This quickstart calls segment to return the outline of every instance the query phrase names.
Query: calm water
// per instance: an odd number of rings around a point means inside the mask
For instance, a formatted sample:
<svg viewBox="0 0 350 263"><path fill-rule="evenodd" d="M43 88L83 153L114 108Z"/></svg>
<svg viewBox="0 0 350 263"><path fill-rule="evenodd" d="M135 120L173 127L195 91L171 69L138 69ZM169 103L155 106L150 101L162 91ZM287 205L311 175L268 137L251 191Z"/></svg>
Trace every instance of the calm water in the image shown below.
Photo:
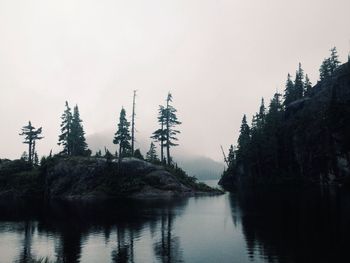
<svg viewBox="0 0 350 263"><path fill-rule="evenodd" d="M132 201L122 200L97 203L85 202L57 202L43 203L30 201L24 202L12 202L0 200L0 262L30 262L30 258L37 258L47 256L52 260L63 262L168 262L214 262L218 263L233 262L350 262L349 252L350 236L350 199L348 194L341 190L306 189L298 191L285 190L258 191L254 190L213 197L196 197L162 201Z"/></svg>

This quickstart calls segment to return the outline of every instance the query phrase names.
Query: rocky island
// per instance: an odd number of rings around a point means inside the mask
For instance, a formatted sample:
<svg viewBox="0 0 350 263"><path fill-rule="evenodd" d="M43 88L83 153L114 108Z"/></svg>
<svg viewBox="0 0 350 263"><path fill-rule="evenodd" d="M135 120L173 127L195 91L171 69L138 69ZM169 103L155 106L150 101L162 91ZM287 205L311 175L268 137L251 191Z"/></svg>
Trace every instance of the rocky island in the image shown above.
<svg viewBox="0 0 350 263"><path fill-rule="evenodd" d="M0 179L1 183L0 196L5 197L24 197L47 198L74 199L97 199L121 197L140 198L161 198L179 196L191 196L205 194L222 194L220 190L211 188L203 183L197 182L197 178L189 176L180 168L176 166L164 166L152 163L132 157L123 158L119 167L118 160L101 157L66 157L54 156L43 159L40 166L33 168L22 160L1 160L0 165Z"/></svg>

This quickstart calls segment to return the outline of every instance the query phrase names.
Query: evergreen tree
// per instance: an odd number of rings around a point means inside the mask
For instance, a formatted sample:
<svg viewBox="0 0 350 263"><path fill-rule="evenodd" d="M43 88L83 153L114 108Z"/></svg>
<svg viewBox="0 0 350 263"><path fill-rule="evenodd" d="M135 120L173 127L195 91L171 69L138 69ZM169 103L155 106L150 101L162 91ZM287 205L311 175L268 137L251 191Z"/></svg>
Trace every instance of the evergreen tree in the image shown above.
<svg viewBox="0 0 350 263"><path fill-rule="evenodd" d="M271 118L271 115L275 115L283 111L283 105L282 105L280 97L282 96L281 94L276 92L273 97L270 103L267 115L266 114L266 119L267 121L270 116Z"/></svg>
<svg viewBox="0 0 350 263"><path fill-rule="evenodd" d="M306 96L310 96L311 94L312 84L307 74L306 73L304 85L305 90L305 94Z"/></svg>
<svg viewBox="0 0 350 263"><path fill-rule="evenodd" d="M266 122L264 128L264 138L263 149L265 162L267 167L273 166L276 170L279 165L279 158L278 153L280 146L279 137L280 131L280 127L283 117L283 106L280 99L281 94L275 93L269 105L268 113L266 115Z"/></svg>
<svg viewBox="0 0 350 263"><path fill-rule="evenodd" d="M264 98L261 99L261 104L259 109L259 113L257 115L257 123L258 121L257 125L260 127L263 127L265 123L266 110L264 102Z"/></svg>
<svg viewBox="0 0 350 263"><path fill-rule="evenodd" d="M153 142L151 142L149 151L146 154L146 160L150 162L156 162L158 159L156 151L156 148Z"/></svg>
<svg viewBox="0 0 350 263"><path fill-rule="evenodd" d="M28 155L26 151L24 151L21 156L20 159L24 161L28 161L29 159L28 160Z"/></svg>
<svg viewBox="0 0 350 263"><path fill-rule="evenodd" d="M165 127L166 119L166 110L164 106L160 105L159 107L158 114L158 122L160 126L160 128L155 131L151 137L151 138L160 143L161 159L161 163L164 163L164 146L166 142L166 131Z"/></svg>
<svg viewBox="0 0 350 263"><path fill-rule="evenodd" d="M80 119L80 115L79 110L77 105L73 108L73 113L71 125L71 131L70 135L71 139L71 155L76 156L83 155L85 154L87 149L87 145L85 137L85 133L82 124L82 120Z"/></svg>
<svg viewBox="0 0 350 263"><path fill-rule="evenodd" d="M127 155L131 148L130 142L131 138L129 130L130 123L127 121L126 117L126 113L124 108L122 108L120 114L119 122L117 131L116 131L113 143L119 145L119 165L120 163L122 158Z"/></svg>
<svg viewBox="0 0 350 263"><path fill-rule="evenodd" d="M320 79L323 80L329 77L330 75L330 60L331 59L327 58L325 59L324 59L322 63L319 72L320 70Z"/></svg>
<svg viewBox="0 0 350 263"><path fill-rule="evenodd" d="M263 155L263 147L265 142L264 131L266 114L265 111L264 101L262 98L261 104L259 108L259 112L254 115L252 121L250 132L250 144L248 144L248 149L246 149L246 159L251 159L250 169L254 169L260 176L263 169L262 165ZM247 170L248 169L247 164L245 164Z"/></svg>
<svg viewBox="0 0 350 263"><path fill-rule="evenodd" d="M235 163L235 151L233 145L231 145L229 149L229 153L227 158L228 166L229 169L234 167Z"/></svg>
<svg viewBox="0 0 350 263"><path fill-rule="evenodd" d="M240 133L238 138L238 142L237 159L243 160L247 155L249 143L250 143L250 128L248 124L246 119L246 115L244 115L242 121L240 129Z"/></svg>
<svg viewBox="0 0 350 263"><path fill-rule="evenodd" d="M340 63L339 59L338 61L338 56L337 52L336 47L334 47L330 50L331 54L329 59L330 61L329 68L330 74L331 76L338 67L339 67Z"/></svg>
<svg viewBox="0 0 350 263"><path fill-rule="evenodd" d="M99 150L95 153L95 157L102 157L102 153L101 150Z"/></svg>
<svg viewBox="0 0 350 263"><path fill-rule="evenodd" d="M105 153L104 158L106 158L106 160L109 164L110 163L113 157L113 156L107 148L105 146Z"/></svg>
<svg viewBox="0 0 350 263"><path fill-rule="evenodd" d="M289 104L295 100L295 93L294 84L292 80L291 81L291 76L288 72L287 79L285 88L284 101L284 106L288 106Z"/></svg>
<svg viewBox="0 0 350 263"><path fill-rule="evenodd" d="M334 47L330 50L331 54L329 58L325 58L323 61L319 71L320 71L320 79L322 80L327 78L330 77L339 66L340 65L340 61L338 60L338 56L337 52L336 47Z"/></svg>
<svg viewBox="0 0 350 263"><path fill-rule="evenodd" d="M172 101L172 96L170 92L169 92L166 100L165 117L165 135L166 141L164 147L166 148L167 152L167 163L169 166L172 162L172 159L170 153L170 148L174 146L178 146L178 144L174 142L177 141L176 135L181 132L177 130L176 131L175 126L181 124L176 115L177 110L171 105L170 104Z"/></svg>
<svg viewBox="0 0 350 263"><path fill-rule="evenodd" d="M136 149L134 152L134 157L141 160L144 160L144 158L140 150L141 149Z"/></svg>
<svg viewBox="0 0 350 263"><path fill-rule="evenodd" d="M34 157L33 146L35 145L35 141L38 140L42 139L43 137L40 136L42 132L42 127L41 127L37 129L33 126L32 125L30 121L29 120L28 125L22 127L22 133L20 133L20 135L25 136L24 142L22 143L28 144L29 149L28 153L28 160L31 165L33 162L33 155ZM34 150L35 152L35 147L34 146Z"/></svg>
<svg viewBox="0 0 350 263"><path fill-rule="evenodd" d="M62 145L63 149L61 153L68 155L72 155L72 138L71 133L72 125L72 121L73 115L72 117L71 109L69 106L67 101L66 100L65 105L66 109L65 110L61 117L62 120L61 125L61 135L59 135L59 140L58 145Z"/></svg>
<svg viewBox="0 0 350 263"><path fill-rule="evenodd" d="M304 72L301 66L301 63L299 63L299 66L297 72L296 70L296 74L294 84L294 91L295 93L293 97L294 100L297 100L302 98L304 94Z"/></svg>

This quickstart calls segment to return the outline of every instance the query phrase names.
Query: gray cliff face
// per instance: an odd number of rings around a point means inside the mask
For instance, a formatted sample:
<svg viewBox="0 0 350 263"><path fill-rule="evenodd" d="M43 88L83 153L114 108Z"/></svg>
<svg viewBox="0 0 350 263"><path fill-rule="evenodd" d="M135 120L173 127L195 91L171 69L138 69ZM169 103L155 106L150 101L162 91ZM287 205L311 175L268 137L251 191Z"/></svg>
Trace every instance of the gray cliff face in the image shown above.
<svg viewBox="0 0 350 263"><path fill-rule="evenodd" d="M350 165L349 138L349 125L350 87L350 64L348 63L341 66L331 78L318 82L312 90L311 96L295 102L288 106L286 114L286 122L289 127L298 130L300 125L299 123L303 124L300 120L304 120L306 124L302 125L303 129L301 132L294 132L293 137L293 146L297 162L302 175L305 176L309 173L312 174L314 166L324 166L324 169L314 174L315 179L319 178L319 181L329 183L343 181L347 182L350 175L349 169ZM328 157L321 161L317 159L320 153Z"/></svg>

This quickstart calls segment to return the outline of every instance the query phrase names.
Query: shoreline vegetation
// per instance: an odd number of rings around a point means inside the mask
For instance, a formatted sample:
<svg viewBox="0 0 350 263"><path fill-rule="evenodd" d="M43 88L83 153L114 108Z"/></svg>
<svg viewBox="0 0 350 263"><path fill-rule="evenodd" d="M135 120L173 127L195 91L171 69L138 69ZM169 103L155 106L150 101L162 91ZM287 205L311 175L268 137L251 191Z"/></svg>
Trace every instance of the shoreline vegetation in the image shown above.
<svg viewBox="0 0 350 263"><path fill-rule="evenodd" d="M310 184L333 185L350 185L350 55L347 63L341 65L335 47L330 50L330 57L325 58L320 68L320 79L314 87L310 81L307 74L305 75L300 63L296 72L294 82L288 73L284 94L275 93L266 109L263 97L257 113L253 116L250 126L246 115L243 116L239 135L236 146L230 145L228 156L224 158L228 168L223 173L219 183L225 190L231 190L243 186L260 185L258 186L287 185L297 186Z"/></svg>
<svg viewBox="0 0 350 263"><path fill-rule="evenodd" d="M28 144L28 153L24 152L19 160L0 159L0 197L62 198L67 199L93 199L126 197L137 198L164 198L176 196L190 196L204 194L222 194L222 190L211 188L203 183L197 182L197 178L189 176L174 162L171 153L171 148L178 145L177 134L181 133L176 127L181 124L176 115L177 110L172 105L173 100L172 93L168 93L164 105L159 106L157 121L160 127L150 136L151 141L149 150L144 157L139 149L135 149L136 90L134 91L131 123L127 120L125 108L121 109L115 135L111 139L118 149L114 155L105 147L103 155L101 149L93 155L86 142L84 129L77 104L72 111L67 101L65 103L65 109L61 117L60 133L57 144L62 147L62 151L56 154L51 153L47 156L42 156L40 162L36 147L36 143L44 138L42 134L43 128L35 128L30 121L22 129L20 136L24 136L24 144ZM155 143L159 143L160 149L160 156L158 157L157 148Z"/></svg>

